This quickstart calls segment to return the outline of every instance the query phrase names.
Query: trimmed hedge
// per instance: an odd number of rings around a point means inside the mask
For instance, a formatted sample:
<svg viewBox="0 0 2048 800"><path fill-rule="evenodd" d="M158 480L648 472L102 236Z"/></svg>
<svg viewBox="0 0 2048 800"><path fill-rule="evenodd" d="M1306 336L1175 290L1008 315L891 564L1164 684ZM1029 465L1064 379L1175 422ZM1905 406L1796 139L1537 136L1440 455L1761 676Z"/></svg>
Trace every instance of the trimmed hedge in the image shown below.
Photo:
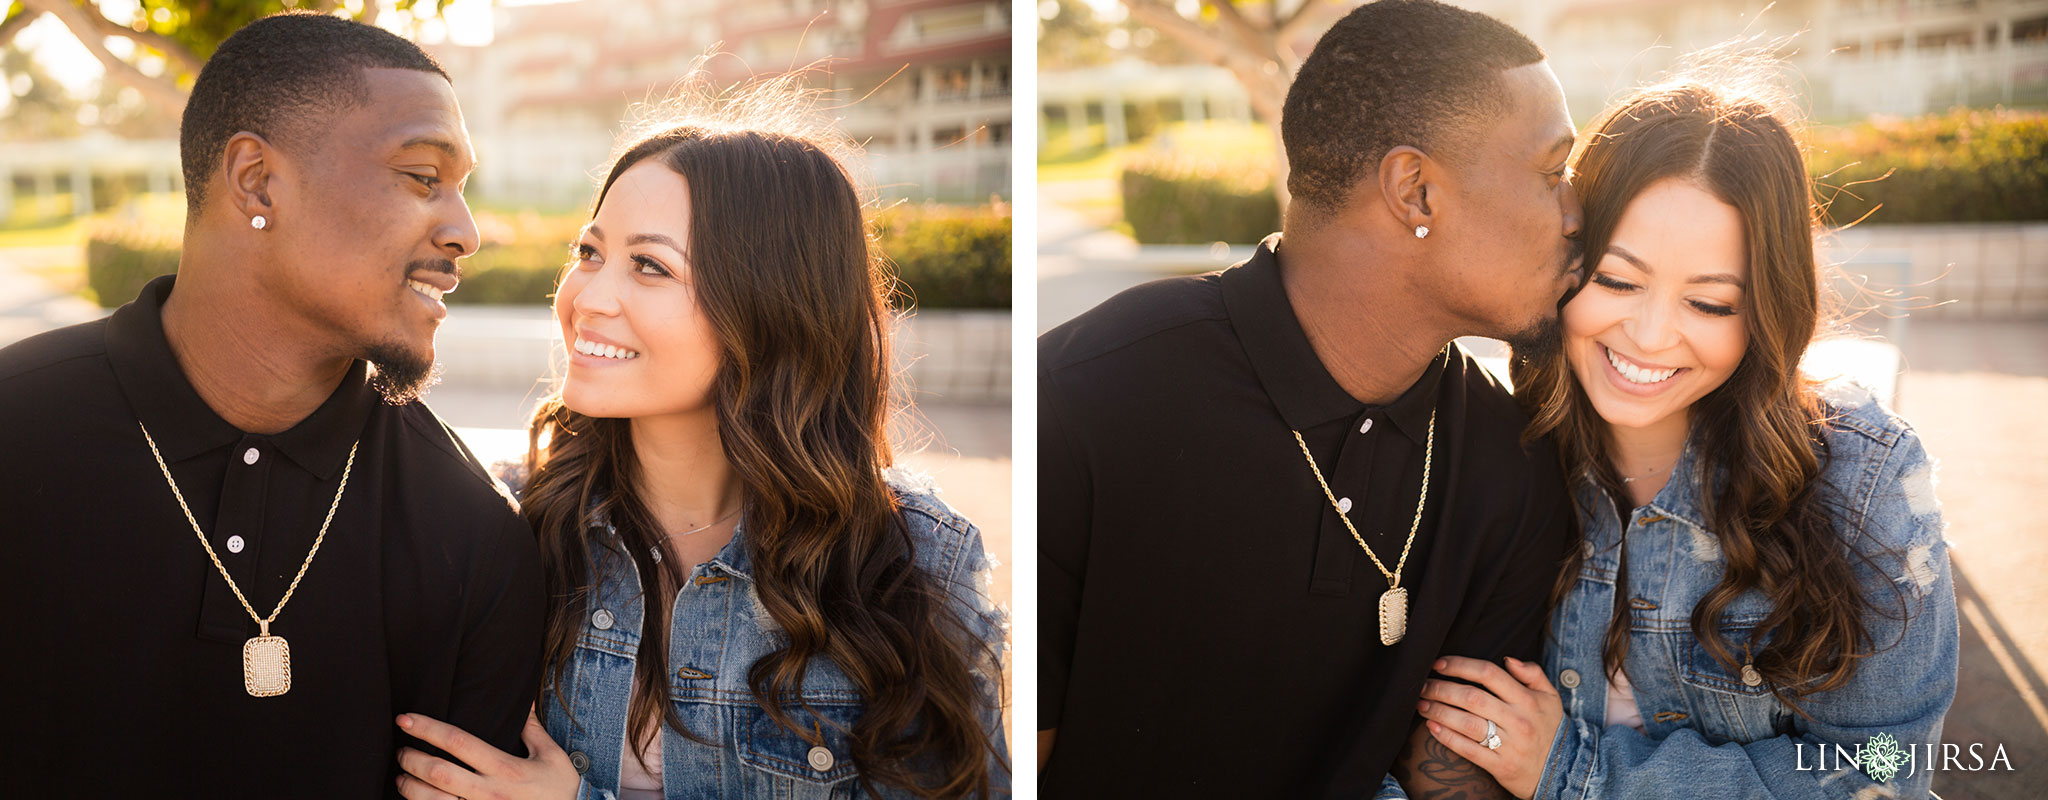
<svg viewBox="0 0 2048 800"><path fill-rule="evenodd" d="M177 242L131 229L104 227L93 230L88 236L86 244L87 286L102 307L116 307L134 300L148 282L158 276L176 272L180 256Z"/></svg>
<svg viewBox="0 0 2048 800"><path fill-rule="evenodd" d="M1009 308L1011 304L1011 215L1008 206L968 208L937 206L897 206L877 214L872 222L883 255L894 265L900 288L894 303L897 307L946 308Z"/></svg>
<svg viewBox="0 0 2048 800"><path fill-rule="evenodd" d="M2001 110L1964 110L1907 119L1874 120L1839 129L1814 131L1809 158L1811 174L1822 184L1817 190L1820 200L1830 201L1829 215L1836 224L1846 224L1877 208L1865 224L1994 222L2048 220L2048 115Z"/></svg>
<svg viewBox="0 0 2048 800"><path fill-rule="evenodd" d="M1280 227L1280 209L1273 191L1274 172L1268 152L1202 152L1191 149L1147 150L1127 157L1119 179L1124 218L1141 244L1255 243Z"/></svg>
<svg viewBox="0 0 2048 800"><path fill-rule="evenodd" d="M1809 168L1835 225L1854 221L1881 205L1865 224L1964 223L2048 220L2048 113L1968 109L1906 119L1878 119L1834 129L1814 128L1810 136ZM1142 151L1125 164L1120 182L1125 219L1140 244L1254 243L1279 227L1279 212L1271 194L1272 173L1264 151L1192 152L1195 148Z"/></svg>
<svg viewBox="0 0 2048 800"><path fill-rule="evenodd" d="M934 308L1008 308L1011 301L1010 213L1007 207L898 206L877 214L873 224L884 253L894 263L902 285L897 304ZM445 299L451 304L486 305L546 304L551 297L582 221L582 215L500 214L481 212L475 214L484 246L464 263L462 285ZM131 301L151 278L176 271L179 254L176 236L132 224L94 228L87 240L87 280L102 306L113 307Z"/></svg>

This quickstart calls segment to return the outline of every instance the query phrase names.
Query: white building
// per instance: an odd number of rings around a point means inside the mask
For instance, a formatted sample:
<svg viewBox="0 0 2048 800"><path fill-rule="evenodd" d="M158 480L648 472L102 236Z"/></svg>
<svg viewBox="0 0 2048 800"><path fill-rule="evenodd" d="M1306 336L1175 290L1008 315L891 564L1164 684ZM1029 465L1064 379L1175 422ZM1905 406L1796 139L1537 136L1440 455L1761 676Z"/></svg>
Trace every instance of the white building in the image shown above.
<svg viewBox="0 0 2048 800"><path fill-rule="evenodd" d="M587 203L629 104L659 97L713 47L726 54L706 65L720 85L827 61L833 111L844 131L866 145L868 172L885 198L971 203L1010 194L1010 4L994 0L620 0L496 8L495 42L486 47L441 46L429 48L451 73L482 165L474 182L481 196L567 207Z"/></svg>
<svg viewBox="0 0 2048 800"><path fill-rule="evenodd" d="M1758 34L1765 40L1797 34L1788 57L1802 101L1817 119L1840 122L1873 114L1909 115L1942 111L1954 106L2048 106L2048 0L1782 0L1761 15L1767 0L1459 0L1457 4L1497 17L1522 31L1546 50L1577 117L1587 119L1612 98L1670 69L1683 54ZM1041 75L1040 119L1102 121L1114 147L1134 107L1154 104L1173 119L1250 118L1241 88L1224 68L1199 64L1136 70L1133 61Z"/></svg>

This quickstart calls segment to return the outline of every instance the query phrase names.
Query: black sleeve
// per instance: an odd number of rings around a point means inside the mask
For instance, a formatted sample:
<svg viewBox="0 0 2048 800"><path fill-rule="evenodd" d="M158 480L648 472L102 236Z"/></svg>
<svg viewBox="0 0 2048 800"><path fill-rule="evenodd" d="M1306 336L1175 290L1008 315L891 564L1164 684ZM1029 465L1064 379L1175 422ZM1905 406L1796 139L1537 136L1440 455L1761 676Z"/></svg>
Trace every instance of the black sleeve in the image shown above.
<svg viewBox="0 0 2048 800"><path fill-rule="evenodd" d="M1041 373L1039 391L1038 466L1038 602L1039 648L1037 679L1039 688L1038 731L1058 728L1073 662L1090 539L1093 500L1088 466L1072 443L1052 376Z"/></svg>
<svg viewBox="0 0 2048 800"><path fill-rule="evenodd" d="M1543 631L1552 593L1575 530L1569 496L1549 448L1540 448L1533 461L1520 513L1507 537L1489 537L1500 554L1483 605L1466 614L1461 614L1446 642L1444 653L1499 662L1505 655L1540 664L1543 651Z"/></svg>
<svg viewBox="0 0 2048 800"><path fill-rule="evenodd" d="M448 722L519 758L528 755L520 736L530 709L538 695L541 679L545 595L538 546L531 529L522 517L512 513L480 553L464 599L460 649L448 706Z"/></svg>

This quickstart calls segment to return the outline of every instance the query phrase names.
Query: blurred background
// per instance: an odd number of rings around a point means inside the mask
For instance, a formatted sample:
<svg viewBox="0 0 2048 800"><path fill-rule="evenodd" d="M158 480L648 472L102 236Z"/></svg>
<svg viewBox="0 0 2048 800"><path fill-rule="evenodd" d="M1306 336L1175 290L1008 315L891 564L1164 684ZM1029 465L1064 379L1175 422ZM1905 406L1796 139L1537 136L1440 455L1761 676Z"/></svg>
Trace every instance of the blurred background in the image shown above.
<svg viewBox="0 0 2048 800"><path fill-rule="evenodd" d="M151 276L175 271L184 209L177 141L179 115L199 66L222 40L256 17L304 7L377 24L421 43L450 74L482 165L465 192L483 235L437 340L444 378L425 398L485 462L524 455L526 419L555 376L563 350L547 302L630 104L660 97L709 50L724 53L704 64L716 87L809 66L822 67L807 78L844 131L866 147L864 171L875 183L874 230L903 281L896 345L899 373L914 406L893 423L901 463L932 474L949 502L981 526L991 553L1010 553L1011 29L1009 3L992 0L575 0L564 2L466 0L0 0L0 308L0 346L54 327L96 318L131 300ZM1007 605L1009 569L1000 565L993 592Z"/></svg>
<svg viewBox="0 0 2048 800"><path fill-rule="evenodd" d="M1546 50L1580 126L1620 94L1668 70L1686 53L1742 38L1761 44L1798 34L1780 48L1786 83L1810 117L1811 166L1835 225L1862 222L1822 238L1823 259L1841 267L1835 283L1854 319L1854 336L1817 346L1806 367L1812 372L1848 374L1874 387L1913 424L1938 460L1962 623L1961 687L1943 733L1947 742L2004 745L2013 771L1937 772L1934 787L1945 797L2038 797L2048 773L2048 690L2040 675L2048 645L2048 514L2029 501L2029 491L2048 482L2048 433L2034 423L2048 403L2048 0L1736 0L1476 0L1456 3L1512 24ZM1322 0L1043 0L1038 5L1039 331L1047 330L1130 286L1156 278L1219 269L1248 257L1258 239L1279 228L1285 170L1277 135L1278 113L1291 77L1322 32L1357 3ZM1486 339L1464 342L1504 374L1504 346Z"/></svg>

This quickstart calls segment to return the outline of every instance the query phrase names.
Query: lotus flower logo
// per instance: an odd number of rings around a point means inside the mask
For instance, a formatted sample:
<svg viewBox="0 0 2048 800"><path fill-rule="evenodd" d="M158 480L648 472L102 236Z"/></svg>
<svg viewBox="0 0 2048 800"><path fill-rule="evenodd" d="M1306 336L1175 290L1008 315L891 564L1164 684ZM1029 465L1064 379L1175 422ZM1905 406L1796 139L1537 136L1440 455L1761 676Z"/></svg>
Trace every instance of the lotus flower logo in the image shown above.
<svg viewBox="0 0 2048 800"><path fill-rule="evenodd" d="M1910 757L1889 733L1880 733L1870 738L1860 752L1858 764L1869 777L1880 783L1889 782Z"/></svg>

